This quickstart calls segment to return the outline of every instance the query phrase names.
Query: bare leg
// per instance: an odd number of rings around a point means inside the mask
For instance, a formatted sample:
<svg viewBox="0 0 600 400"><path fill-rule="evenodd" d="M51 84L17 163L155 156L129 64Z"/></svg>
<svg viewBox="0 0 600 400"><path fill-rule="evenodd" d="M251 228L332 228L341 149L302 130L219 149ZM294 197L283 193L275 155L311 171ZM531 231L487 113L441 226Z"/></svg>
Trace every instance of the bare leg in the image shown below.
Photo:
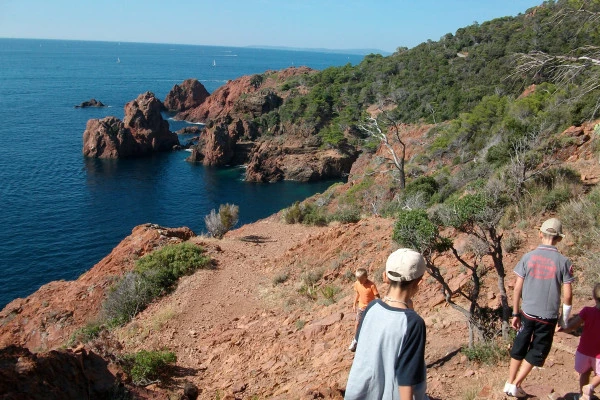
<svg viewBox="0 0 600 400"><path fill-rule="evenodd" d="M515 383L515 380L520 367L522 362L522 360L517 360L513 358L511 358L509 369L509 374L508 383L513 384Z"/></svg>
<svg viewBox="0 0 600 400"><path fill-rule="evenodd" d="M580 394L582 390L582 387L590 382L589 377L590 379L591 370L588 370L587 372L580 374L579 378Z"/></svg>
<svg viewBox="0 0 600 400"><path fill-rule="evenodd" d="M533 365L528 362L525 360L522 361L521 367L514 382L513 383L517 386L521 386L522 383L531 371L533 369Z"/></svg>

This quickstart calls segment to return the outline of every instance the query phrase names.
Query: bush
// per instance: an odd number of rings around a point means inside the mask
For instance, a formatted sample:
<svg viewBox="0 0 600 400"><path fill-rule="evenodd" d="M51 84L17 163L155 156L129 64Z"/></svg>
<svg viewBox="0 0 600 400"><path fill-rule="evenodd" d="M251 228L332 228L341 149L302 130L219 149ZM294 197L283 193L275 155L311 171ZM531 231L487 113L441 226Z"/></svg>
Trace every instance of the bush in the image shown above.
<svg viewBox="0 0 600 400"><path fill-rule="evenodd" d="M197 269L211 268L211 259L204 255L204 249L198 246L187 243L173 245L166 246L147 255L138 260L133 271L126 273L121 280L112 287L102 305L103 316L109 326L118 326L126 323L141 311L155 298L172 289L178 278Z"/></svg>
<svg viewBox="0 0 600 400"><path fill-rule="evenodd" d="M329 219L334 221L338 221L342 223L355 223L361 220L360 211L356 209L344 209L330 215Z"/></svg>
<svg viewBox="0 0 600 400"><path fill-rule="evenodd" d="M277 275L273 278L273 284L276 285L281 284L285 282L289 279L289 274L288 272L284 272Z"/></svg>
<svg viewBox="0 0 600 400"><path fill-rule="evenodd" d="M517 251L522 245L522 241L521 237L513 233L510 233L502 239L502 246L506 253L513 253Z"/></svg>
<svg viewBox="0 0 600 400"><path fill-rule="evenodd" d="M335 298L336 294L340 292L340 289L337 287L329 285L325 286L326 287L321 288L321 292L324 298L332 303L335 302Z"/></svg>
<svg viewBox="0 0 600 400"><path fill-rule="evenodd" d="M296 201L293 205L283 211L283 218L285 222L289 224L300 223L308 225L322 226L327 225L327 217L322 213L320 208L313 204L302 204Z"/></svg>
<svg viewBox="0 0 600 400"><path fill-rule="evenodd" d="M286 223L289 224L301 223L304 216L303 208L299 202L295 202L293 205L288 208L284 209L283 214L283 218Z"/></svg>
<svg viewBox="0 0 600 400"><path fill-rule="evenodd" d="M462 353L465 354L470 361L474 361L488 365L496 365L508 357L508 351L505 347L494 341L486 341L477 343L471 348L466 348L462 349Z"/></svg>
<svg viewBox="0 0 600 400"><path fill-rule="evenodd" d="M125 371L130 375L133 383L137 385L146 385L156 381L166 372L167 367L171 364L176 362L176 357L173 352L165 351L149 351L143 350L134 354L126 355L122 360Z"/></svg>
<svg viewBox="0 0 600 400"><path fill-rule="evenodd" d="M211 236L221 239L224 235L236 225L239 219L239 208L237 205L229 204L220 205L218 214L214 208L209 215L205 216L205 221L206 227Z"/></svg>
<svg viewBox="0 0 600 400"><path fill-rule="evenodd" d="M83 327L76 330L70 337L67 343L67 345L71 347L78 343L82 343L85 344L98 337L101 331L104 329L101 323L97 322L92 322L87 324Z"/></svg>

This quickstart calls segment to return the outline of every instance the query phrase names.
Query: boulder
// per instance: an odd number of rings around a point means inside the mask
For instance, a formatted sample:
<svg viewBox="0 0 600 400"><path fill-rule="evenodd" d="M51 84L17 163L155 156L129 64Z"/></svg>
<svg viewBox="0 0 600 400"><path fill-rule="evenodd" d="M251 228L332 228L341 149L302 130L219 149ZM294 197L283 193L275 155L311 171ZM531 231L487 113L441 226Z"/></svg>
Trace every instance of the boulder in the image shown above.
<svg viewBox="0 0 600 400"><path fill-rule="evenodd" d="M83 153L85 157L100 158L127 158L143 156L156 152L171 150L180 146L177 135L169 130L168 122L161 115L162 104L150 91L139 95L135 100L125 104L125 116L123 122L114 117L107 117L100 120L94 119L88 121L83 136Z"/></svg>
<svg viewBox="0 0 600 400"><path fill-rule="evenodd" d="M187 79L180 85L175 85L167 95L163 103L166 110L173 112L181 112L198 106L204 102L209 96L209 94L205 87L196 79Z"/></svg>
<svg viewBox="0 0 600 400"><path fill-rule="evenodd" d="M105 106L102 102L98 101L97 100L92 98L88 101L85 101L79 104L74 106L76 108L98 107L105 107Z"/></svg>

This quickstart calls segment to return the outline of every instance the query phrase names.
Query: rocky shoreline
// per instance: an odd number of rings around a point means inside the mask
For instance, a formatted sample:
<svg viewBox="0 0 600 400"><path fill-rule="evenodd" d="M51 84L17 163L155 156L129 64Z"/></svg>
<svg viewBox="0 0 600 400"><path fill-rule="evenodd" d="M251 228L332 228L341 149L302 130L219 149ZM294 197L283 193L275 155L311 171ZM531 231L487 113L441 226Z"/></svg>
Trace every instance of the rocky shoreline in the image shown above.
<svg viewBox="0 0 600 400"><path fill-rule="evenodd" d="M317 71L304 67L293 67L280 71L271 71L259 76L246 76L230 81L210 95L205 88L197 79L188 79L173 87L162 102L150 92L146 92L125 106L125 116L123 121L113 117L89 120L83 135L83 156L94 158L130 158L146 156L155 152L182 149L176 134L169 131L168 122L163 119L161 112L166 111L175 114L174 119L205 124L204 129L190 146L192 150L187 161L208 166L243 165L247 167L245 179L250 182L274 182L282 180L309 182L339 178L347 175L360 153L359 149L349 144L343 144L336 148L323 147L314 132L307 132L282 125L273 132L266 131L254 121L259 118L281 107L289 95L280 83L290 78L309 75Z"/></svg>

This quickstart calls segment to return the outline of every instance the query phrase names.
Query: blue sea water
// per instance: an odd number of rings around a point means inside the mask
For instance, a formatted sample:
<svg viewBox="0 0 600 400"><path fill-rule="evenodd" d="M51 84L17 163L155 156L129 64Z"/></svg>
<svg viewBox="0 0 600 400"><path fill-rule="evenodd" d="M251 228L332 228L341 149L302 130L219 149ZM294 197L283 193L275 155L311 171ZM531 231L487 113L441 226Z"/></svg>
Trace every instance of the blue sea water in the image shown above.
<svg viewBox="0 0 600 400"><path fill-rule="evenodd" d="M186 163L187 152L173 152L135 160L105 160L85 159L82 155L82 136L87 120L112 115L123 119L123 106L142 92L153 91L162 100L174 85L188 78L197 78L211 93L229 80L245 75L303 65L318 69L360 62L363 56L314 52L178 45L12 39L0 39L0 309L15 298L27 296L44 284L54 280L74 280L105 256L138 225L149 222L171 227L187 226L199 233L204 230L204 216L222 203L234 203L240 206L240 224L256 221L315 193L324 191L332 182L305 184L286 182L274 184L256 184L242 181L243 170L239 168L214 169ZM110 107L77 109L73 106L94 97ZM185 127L186 122L170 121L172 131Z"/></svg>

